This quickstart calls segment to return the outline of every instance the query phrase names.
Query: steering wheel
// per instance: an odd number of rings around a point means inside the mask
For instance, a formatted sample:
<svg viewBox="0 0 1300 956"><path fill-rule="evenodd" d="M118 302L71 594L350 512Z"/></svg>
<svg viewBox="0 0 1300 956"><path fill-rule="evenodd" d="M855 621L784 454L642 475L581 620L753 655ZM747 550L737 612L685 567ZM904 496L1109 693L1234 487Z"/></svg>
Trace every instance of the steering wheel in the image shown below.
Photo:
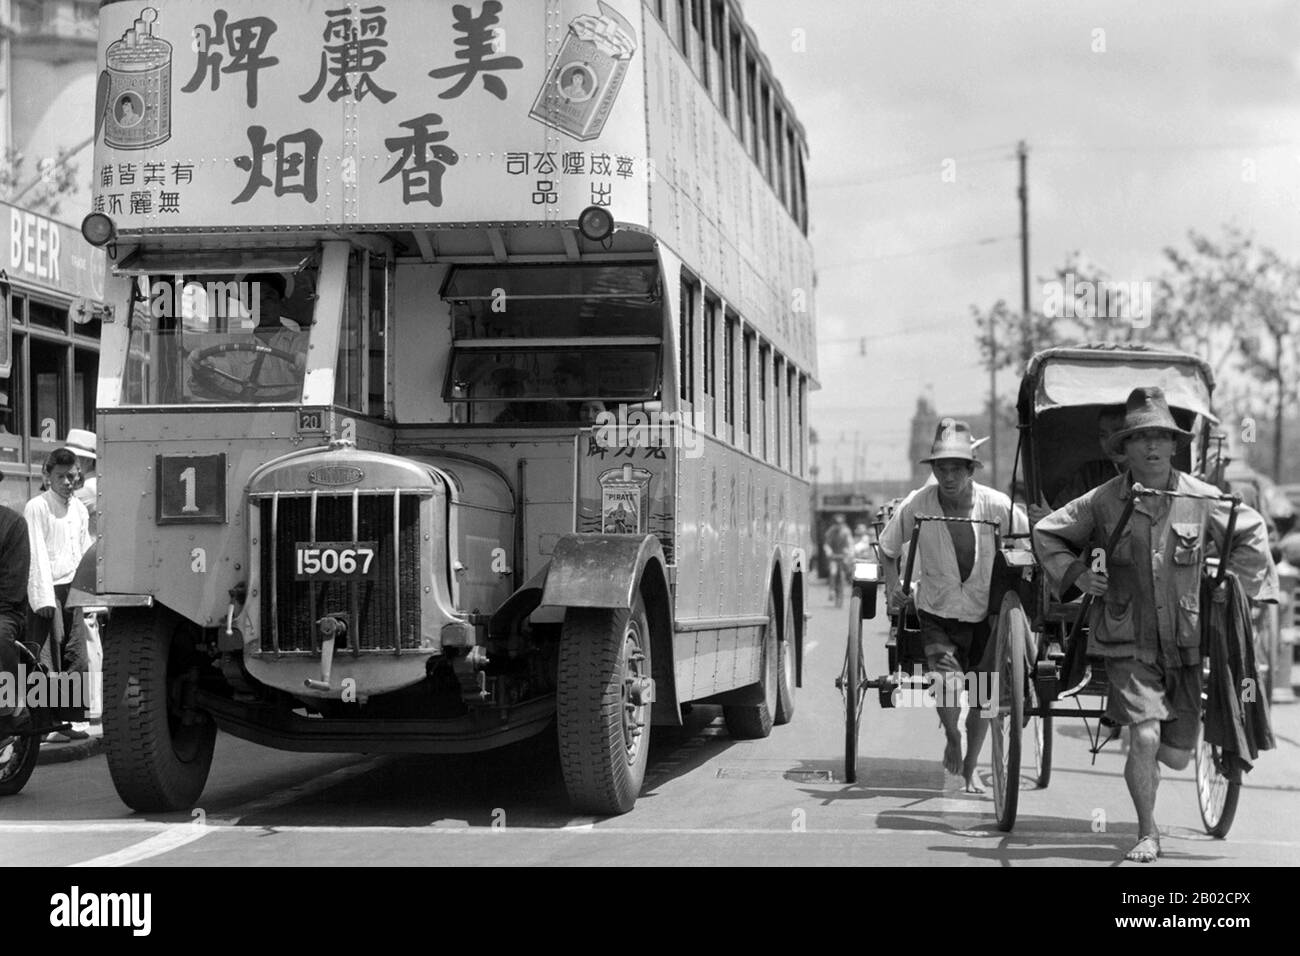
<svg viewBox="0 0 1300 956"><path fill-rule="evenodd" d="M236 352L253 353L260 357L253 364L250 374L255 379L265 359L272 358L284 363L297 376L299 369L299 357L292 353L257 342L229 342L208 347L192 353L189 358L191 366L191 384L210 397L218 399L246 401L257 399L265 401L292 401L298 397L302 383L287 385L283 383L265 384L254 381L244 381L211 361L218 356Z"/></svg>

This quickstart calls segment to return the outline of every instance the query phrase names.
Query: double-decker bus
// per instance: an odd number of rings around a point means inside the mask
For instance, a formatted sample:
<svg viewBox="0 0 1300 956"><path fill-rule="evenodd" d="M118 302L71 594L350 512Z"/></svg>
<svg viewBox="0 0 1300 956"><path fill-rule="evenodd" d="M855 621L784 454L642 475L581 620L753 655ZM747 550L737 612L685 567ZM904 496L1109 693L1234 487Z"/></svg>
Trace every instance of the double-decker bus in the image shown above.
<svg viewBox="0 0 1300 956"><path fill-rule="evenodd" d="M808 513L806 392L816 382L802 131L733 2L638 3L631 0L298 2L109 0L101 5L94 206L82 230L110 253L99 388L101 518L92 601L115 609L105 657L105 746L114 783L128 806L147 811L192 806L208 778L216 728L271 747L302 751L467 752L502 746L556 726L564 782L576 808L604 814L630 810L643 784L651 725L679 723L688 702L721 703L731 734L759 738L793 715L802 643Z"/></svg>

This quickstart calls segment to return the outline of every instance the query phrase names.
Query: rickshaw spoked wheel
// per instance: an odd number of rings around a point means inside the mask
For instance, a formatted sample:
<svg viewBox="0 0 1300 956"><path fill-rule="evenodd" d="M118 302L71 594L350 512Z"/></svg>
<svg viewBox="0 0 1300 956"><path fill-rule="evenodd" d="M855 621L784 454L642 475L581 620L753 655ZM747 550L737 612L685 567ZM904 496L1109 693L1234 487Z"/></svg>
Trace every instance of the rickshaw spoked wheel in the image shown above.
<svg viewBox="0 0 1300 956"><path fill-rule="evenodd" d="M8 796L16 794L22 790L38 762L41 739L40 734L30 734L23 736L0 736L0 796Z"/></svg>
<svg viewBox="0 0 1300 956"><path fill-rule="evenodd" d="M1025 654L1029 636L1029 623L1017 595L1009 593L1004 596L998 616L995 642L994 673L997 677L992 689L998 698L997 712L992 722L993 790L995 809L999 831L1008 832L1014 825L1017 811L1020 776L1022 732L1024 725L1025 699Z"/></svg>
<svg viewBox="0 0 1300 956"><path fill-rule="evenodd" d="M1197 738L1195 753L1195 771L1198 803L1202 820L1207 834L1220 839L1226 837L1234 820L1240 793L1240 773L1225 774L1222 762L1223 757L1219 747L1207 743L1204 738L1204 720Z"/></svg>
<svg viewBox="0 0 1300 956"><path fill-rule="evenodd" d="M1028 726L1033 746L1031 757L1034 761L1036 787L1044 790L1049 785L1052 771L1053 739L1053 717L1049 712L1041 716L1029 717ZM1051 702L1044 702L1038 693L1036 680L1031 676L1026 682L1029 710L1037 710L1045 706L1050 710ZM1039 660L1044 659L1047 642L1040 634L1037 641L1039 649Z"/></svg>
<svg viewBox="0 0 1300 956"><path fill-rule="evenodd" d="M861 595L855 588L850 601L848 634L843 692L846 718L845 727L845 781L854 784L858 778L856 770L858 733L865 696L865 672L862 657L861 634L862 629L861 610Z"/></svg>

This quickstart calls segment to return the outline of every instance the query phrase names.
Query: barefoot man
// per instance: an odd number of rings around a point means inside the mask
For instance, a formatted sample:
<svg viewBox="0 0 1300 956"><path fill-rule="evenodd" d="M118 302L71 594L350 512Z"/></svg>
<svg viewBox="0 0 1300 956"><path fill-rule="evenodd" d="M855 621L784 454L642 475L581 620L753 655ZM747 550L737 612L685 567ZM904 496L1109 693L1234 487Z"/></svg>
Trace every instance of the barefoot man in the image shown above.
<svg viewBox="0 0 1300 956"><path fill-rule="evenodd" d="M1129 394L1123 427L1114 434L1111 447L1124 453L1125 472L1044 517L1034 528L1035 546L1047 575L1060 594L1073 585L1095 597L1088 623L1088 653L1104 658L1110 689L1106 713L1115 724L1130 727L1125 779L1138 816L1138 842L1125 854L1128 861L1153 862L1161 853L1154 813L1161 763L1177 771L1188 765L1201 722L1200 581L1208 543L1224 541L1230 507L1224 502L1188 498L1140 497L1108 563L1095 557L1113 533L1135 482L1148 489L1217 496L1218 489L1181 472L1171 465L1179 443L1189 442L1193 436L1176 423L1160 387L1138 387ZM1252 601L1277 601L1278 577L1270 555L1264 522L1258 513L1244 505L1238 512L1228 559Z"/></svg>
<svg viewBox="0 0 1300 956"><path fill-rule="evenodd" d="M980 712L987 702L970 699L966 724L967 750L962 758L959 698L963 686L986 687L988 682L978 679L966 685L965 674L987 675L990 671L988 604L996 540L991 526L958 522L923 522L913 572L917 580L916 604L929 672L939 675L934 689L939 698L938 712L946 741L943 763L946 772L963 775L967 793L984 792L975 771L989 722ZM890 612L903 607L906 596L901 593L900 566L917 515L971 518L996 521L1005 534L1011 528L1012 506L1008 496L973 481L974 470L982 464L976 459L969 424L945 417L939 423L930 455L920 461L930 464L936 481L915 491L901 504L880 536Z"/></svg>

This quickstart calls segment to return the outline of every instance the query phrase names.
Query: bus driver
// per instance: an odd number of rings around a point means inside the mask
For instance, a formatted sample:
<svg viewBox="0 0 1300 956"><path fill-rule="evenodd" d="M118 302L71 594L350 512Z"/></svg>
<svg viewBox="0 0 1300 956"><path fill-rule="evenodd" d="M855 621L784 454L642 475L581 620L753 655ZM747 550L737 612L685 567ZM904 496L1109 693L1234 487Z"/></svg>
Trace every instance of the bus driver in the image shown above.
<svg viewBox="0 0 1300 956"><path fill-rule="evenodd" d="M257 321L250 338L243 335L233 336L230 342L197 352L191 358L194 383L206 391L216 393L219 397L246 400L282 400L292 397L291 392L302 384L306 356L307 332L287 326L283 321L287 284L282 274L262 273L249 276L245 286L249 291L251 316Z"/></svg>

